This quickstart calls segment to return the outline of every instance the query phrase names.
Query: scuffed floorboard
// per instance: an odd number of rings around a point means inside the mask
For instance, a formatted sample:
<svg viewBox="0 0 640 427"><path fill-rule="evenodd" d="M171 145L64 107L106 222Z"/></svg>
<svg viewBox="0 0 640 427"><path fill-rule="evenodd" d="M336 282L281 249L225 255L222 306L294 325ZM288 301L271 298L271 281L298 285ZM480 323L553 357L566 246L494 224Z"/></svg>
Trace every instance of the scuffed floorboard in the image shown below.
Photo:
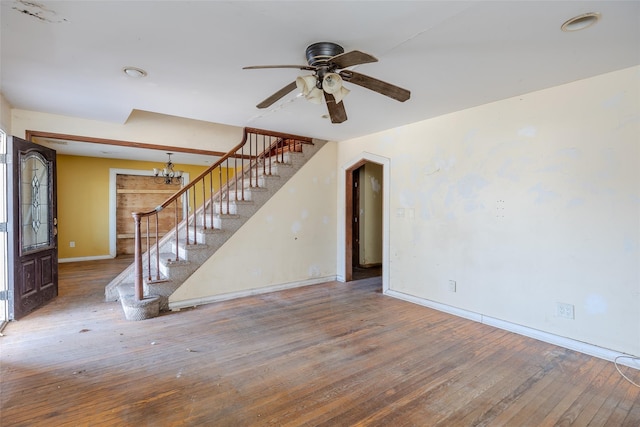
<svg viewBox="0 0 640 427"><path fill-rule="evenodd" d="M640 391L620 377L612 363L382 295L380 278L369 278L347 284L335 282L217 303L137 322L126 322L118 302L102 302L103 288L131 260L117 260L64 264L60 265L60 296L42 309L8 325L0 342L1 414L0 423L3 427L44 425L235 426L267 425L312 426L405 426L536 426L551 425L640 426Z"/></svg>

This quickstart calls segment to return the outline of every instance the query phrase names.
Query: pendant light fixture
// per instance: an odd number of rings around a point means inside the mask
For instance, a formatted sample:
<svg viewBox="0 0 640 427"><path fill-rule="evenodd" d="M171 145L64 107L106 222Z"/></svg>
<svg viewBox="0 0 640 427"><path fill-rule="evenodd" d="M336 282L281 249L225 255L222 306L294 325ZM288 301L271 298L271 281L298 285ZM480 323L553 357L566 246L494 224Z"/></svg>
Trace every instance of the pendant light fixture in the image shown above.
<svg viewBox="0 0 640 427"><path fill-rule="evenodd" d="M174 170L174 165L171 160L171 155L174 153L166 153L168 156L168 160L166 164L161 168L153 168L153 172L156 177L162 178L165 184L173 184L182 183L182 179L183 171L179 170Z"/></svg>

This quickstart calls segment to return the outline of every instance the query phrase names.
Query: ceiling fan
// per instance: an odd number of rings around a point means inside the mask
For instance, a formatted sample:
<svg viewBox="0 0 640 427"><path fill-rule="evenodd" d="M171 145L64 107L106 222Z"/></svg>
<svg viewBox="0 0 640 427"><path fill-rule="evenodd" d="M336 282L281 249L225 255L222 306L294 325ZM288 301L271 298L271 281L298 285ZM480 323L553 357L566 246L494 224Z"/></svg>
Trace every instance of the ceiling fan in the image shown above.
<svg viewBox="0 0 640 427"><path fill-rule="evenodd" d="M306 54L308 65L264 65L243 67L243 69L294 68L302 70L312 71L314 74L299 77L258 104L257 108L266 108L289 93L298 88L306 98L312 102L320 104L324 100L327 106L332 123L341 123L347 120L346 111L342 100L350 91L342 85L344 81L358 85L402 102L410 98L410 91L372 77L345 69L352 66L379 61L374 57L366 53L356 50L345 53L343 48L339 45L331 42L318 42L307 47Z"/></svg>

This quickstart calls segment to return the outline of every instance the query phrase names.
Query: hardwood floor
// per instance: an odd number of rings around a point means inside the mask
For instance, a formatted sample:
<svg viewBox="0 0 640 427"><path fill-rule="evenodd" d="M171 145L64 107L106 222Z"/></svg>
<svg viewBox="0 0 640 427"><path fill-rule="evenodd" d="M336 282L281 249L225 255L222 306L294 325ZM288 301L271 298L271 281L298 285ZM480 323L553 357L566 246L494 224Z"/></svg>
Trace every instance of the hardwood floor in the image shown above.
<svg viewBox="0 0 640 427"><path fill-rule="evenodd" d="M126 321L119 303L103 302L104 285L128 264L128 260L60 264L60 296L42 309L8 325L0 342L0 426L457 426L640 426L640 390L622 378L611 363L382 295L379 277L346 284L335 282L212 304L139 322ZM628 375L638 378L638 371L628 370Z"/></svg>

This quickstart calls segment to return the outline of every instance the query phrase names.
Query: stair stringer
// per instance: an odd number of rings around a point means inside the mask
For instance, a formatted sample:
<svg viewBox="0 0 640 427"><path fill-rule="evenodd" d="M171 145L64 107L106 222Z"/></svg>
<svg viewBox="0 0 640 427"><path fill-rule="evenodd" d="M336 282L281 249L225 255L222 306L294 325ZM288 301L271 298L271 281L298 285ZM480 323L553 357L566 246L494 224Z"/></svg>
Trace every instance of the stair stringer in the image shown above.
<svg viewBox="0 0 640 427"><path fill-rule="evenodd" d="M157 295L161 297L160 310L168 310L168 297L209 258L312 157L326 144L326 140L313 139L313 144L303 144L302 151L285 153L285 164L271 164L276 171L270 175L259 174L259 187L244 188L245 201L235 200L235 194L231 193L230 202L231 208L226 212L226 203L223 203L223 213L217 205L214 217L214 228L203 229L200 223L196 227L198 244L187 245L182 241L176 246L171 232L161 239L159 244L161 281L156 282L144 280L144 295ZM121 295L132 294L135 280L134 271L135 265L131 264L105 287L105 301L115 301L120 299ZM176 248L180 256L179 261L175 261ZM156 274L155 266L151 266L153 278ZM181 232L186 225L184 221L180 224ZM155 255L155 246L150 253ZM190 223L190 229L194 225Z"/></svg>

